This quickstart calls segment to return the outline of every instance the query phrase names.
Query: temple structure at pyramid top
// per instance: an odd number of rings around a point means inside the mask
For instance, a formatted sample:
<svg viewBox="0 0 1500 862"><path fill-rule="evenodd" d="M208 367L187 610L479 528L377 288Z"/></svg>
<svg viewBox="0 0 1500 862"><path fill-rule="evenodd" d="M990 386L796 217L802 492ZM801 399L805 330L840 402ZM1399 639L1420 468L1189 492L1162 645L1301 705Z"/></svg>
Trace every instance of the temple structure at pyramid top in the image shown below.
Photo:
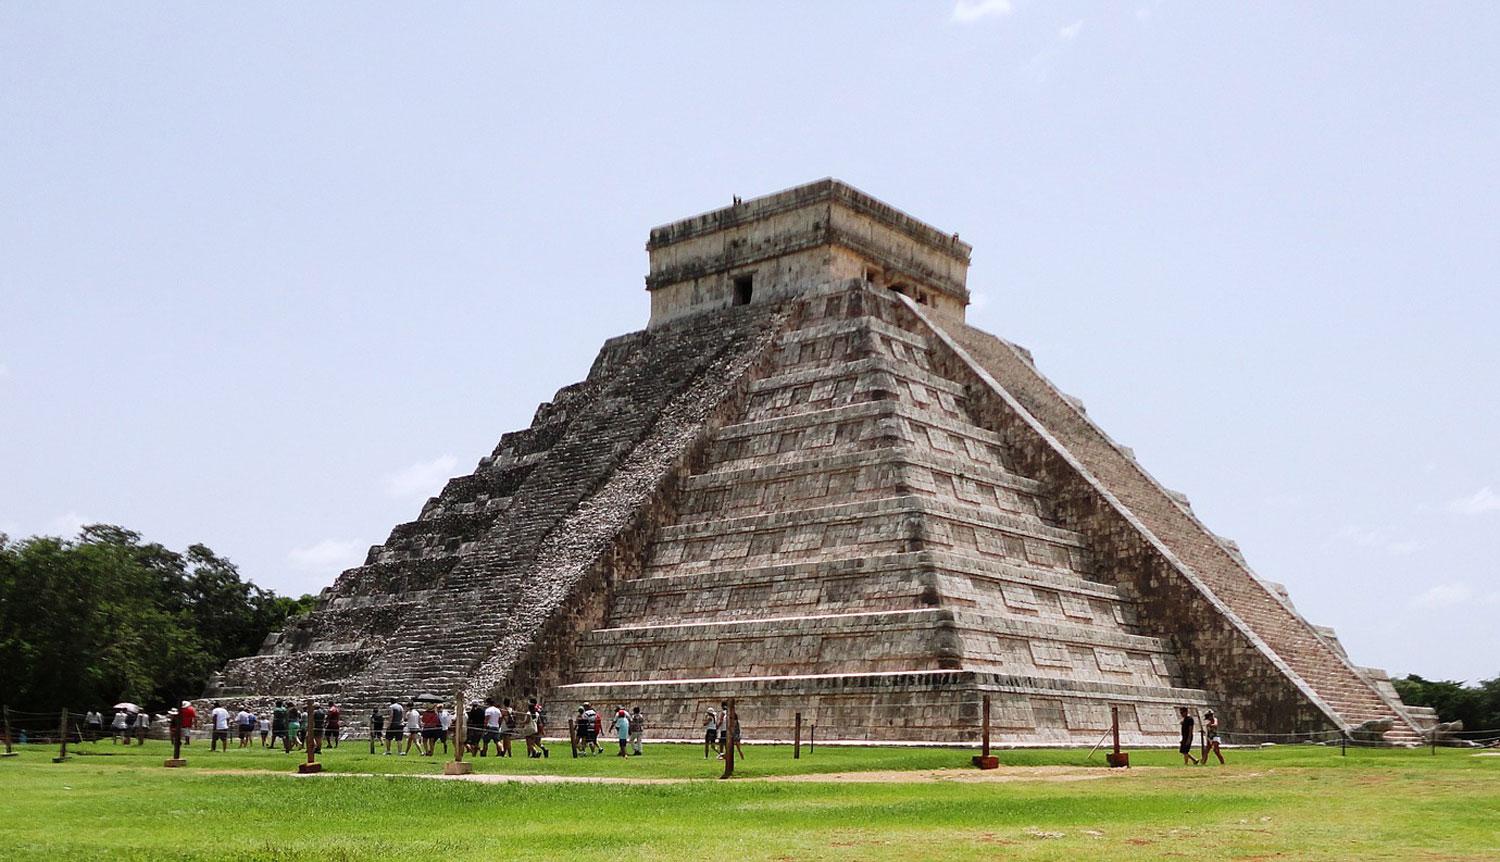
<svg viewBox="0 0 1500 862"><path fill-rule="evenodd" d="M541 695L561 718L576 704L642 706L657 738L697 738L706 710L733 696L751 738L789 738L797 713L825 739L967 743L978 738L987 697L992 735L1011 745L1095 744L1116 712L1127 744L1174 743L1180 709L1215 709L1228 732L1253 736L1360 731L1393 743L1414 742L1431 716L1404 706L1382 672L1354 665L1330 630L1308 623L1279 586L1256 576L1234 543L1205 528L1182 495L1161 486L1015 345L966 325L968 245L840 182L826 179L652 229L649 242L651 315L647 328L606 341L585 380L560 388L527 428L513 432L323 592L315 609L224 670L209 694L255 702L278 697L339 702L348 713L431 690L475 697Z"/></svg>
<svg viewBox="0 0 1500 862"><path fill-rule="evenodd" d="M962 321L969 300L966 282L971 248L954 234L948 235L835 179L825 179L654 228L647 245L651 268L646 280L651 296L650 327L658 326L689 315L757 302L778 301L817 285L852 279L905 294L944 317Z"/></svg>

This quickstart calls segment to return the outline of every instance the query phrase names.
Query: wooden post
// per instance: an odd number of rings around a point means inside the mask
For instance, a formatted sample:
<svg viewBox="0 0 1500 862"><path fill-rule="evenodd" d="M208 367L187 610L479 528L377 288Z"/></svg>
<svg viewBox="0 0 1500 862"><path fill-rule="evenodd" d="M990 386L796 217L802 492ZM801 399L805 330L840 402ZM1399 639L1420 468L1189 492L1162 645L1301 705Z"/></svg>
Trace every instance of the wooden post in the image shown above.
<svg viewBox="0 0 1500 862"><path fill-rule="evenodd" d="M795 713L794 722L794 759L800 759L802 722L802 715L800 711Z"/></svg>
<svg viewBox="0 0 1500 862"><path fill-rule="evenodd" d="M981 755L975 757L971 760L975 766L981 770L998 768L998 759L991 754L991 701L990 696L986 694L982 700L982 731L981 736L982 750Z"/></svg>
<svg viewBox="0 0 1500 862"><path fill-rule="evenodd" d="M182 722L181 707L174 710L170 710L168 714L170 734L173 750L172 757L164 761L164 767L175 768L186 765L186 760L181 758L182 735Z"/></svg>
<svg viewBox="0 0 1500 862"><path fill-rule="evenodd" d="M307 761L298 765L298 771L301 775L321 772L324 765L316 761L317 745L317 734L313 724L313 702L309 700L305 702L304 719L304 726L306 730L306 745Z"/></svg>
<svg viewBox="0 0 1500 862"><path fill-rule="evenodd" d="M60 748L59 755L53 758L53 763L59 763L64 762L67 758L67 738L68 712L65 706L61 711L59 734L60 740Z"/></svg>
<svg viewBox="0 0 1500 862"><path fill-rule="evenodd" d="M735 709L735 700L732 696L728 701L728 706L725 718L727 726L725 733L724 771L720 778L727 779L733 776L735 755L734 749Z"/></svg>
<svg viewBox="0 0 1500 862"><path fill-rule="evenodd" d="M1341 756L1347 757L1347 746L1348 736L1346 732L1341 729L1340 731L1341 737Z"/></svg>
<svg viewBox="0 0 1500 862"><path fill-rule="evenodd" d="M1129 753L1122 753L1120 749L1118 706L1111 706L1111 731L1113 739L1113 752L1105 757L1110 768L1129 767Z"/></svg>
<svg viewBox="0 0 1500 862"><path fill-rule="evenodd" d="M815 746L816 724L815 722L810 725L809 734L808 749L810 754L814 752Z"/></svg>
<svg viewBox="0 0 1500 862"><path fill-rule="evenodd" d="M1200 766L1207 765L1207 756L1209 747L1207 733L1206 724L1201 713L1197 715L1199 728L1201 749L1199 763Z"/></svg>
<svg viewBox="0 0 1500 862"><path fill-rule="evenodd" d="M452 726L454 730L454 760L444 764L444 775L462 775L471 774L473 770L472 763L463 761L463 754L466 742L465 723L465 712L463 695L461 691L455 693L455 710L456 714Z"/></svg>
<svg viewBox="0 0 1500 862"><path fill-rule="evenodd" d="M12 749L12 737L9 716L8 705L3 707L3 724L5 748L4 757L13 757L18 755Z"/></svg>

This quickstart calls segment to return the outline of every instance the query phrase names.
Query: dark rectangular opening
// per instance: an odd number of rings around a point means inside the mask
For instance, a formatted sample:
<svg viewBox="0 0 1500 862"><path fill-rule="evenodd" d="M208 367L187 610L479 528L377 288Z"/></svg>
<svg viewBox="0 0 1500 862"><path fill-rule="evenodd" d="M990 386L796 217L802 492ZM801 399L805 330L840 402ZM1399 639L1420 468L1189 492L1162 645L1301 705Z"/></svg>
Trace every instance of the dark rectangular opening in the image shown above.
<svg viewBox="0 0 1500 862"><path fill-rule="evenodd" d="M744 275L733 278L733 306L750 304L753 292L753 275Z"/></svg>

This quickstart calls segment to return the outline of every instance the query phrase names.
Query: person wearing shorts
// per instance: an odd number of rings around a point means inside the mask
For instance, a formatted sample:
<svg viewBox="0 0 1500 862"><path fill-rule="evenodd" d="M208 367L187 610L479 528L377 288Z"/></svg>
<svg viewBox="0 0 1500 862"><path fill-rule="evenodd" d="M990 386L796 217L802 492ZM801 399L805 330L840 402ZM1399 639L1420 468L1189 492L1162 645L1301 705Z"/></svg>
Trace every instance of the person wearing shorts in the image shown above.
<svg viewBox="0 0 1500 862"><path fill-rule="evenodd" d="M1179 707L1181 721L1180 725L1181 733L1179 751L1183 757L1185 766L1190 763L1194 765L1199 763L1191 754L1193 743L1193 734L1195 722L1187 707Z"/></svg>
<svg viewBox="0 0 1500 862"><path fill-rule="evenodd" d="M709 758L715 749L718 737L718 715L713 708L709 707L705 714L703 726L705 747L704 752L705 759Z"/></svg>
<svg viewBox="0 0 1500 862"><path fill-rule="evenodd" d="M1206 751L1215 755L1221 765L1226 764L1221 751L1219 733L1219 722L1213 710L1207 710L1203 715L1204 728L1206 735ZM1204 754L1204 763L1207 764L1207 754Z"/></svg>
<svg viewBox="0 0 1500 862"><path fill-rule="evenodd" d="M441 721L436 709L432 704L428 704L425 710L421 712L419 719L421 731L422 753L429 757L434 755L436 744L442 737Z"/></svg>
<svg viewBox="0 0 1500 862"><path fill-rule="evenodd" d="M465 738L464 743L470 755L478 755L484 731L485 711L485 705L477 701L469 707L465 717Z"/></svg>
<svg viewBox="0 0 1500 862"><path fill-rule="evenodd" d="M387 707L387 718L385 736L385 753L389 756L393 744L399 744L402 737L405 714L404 706L399 701L393 701Z"/></svg>
<svg viewBox="0 0 1500 862"><path fill-rule="evenodd" d="M257 726L260 737L261 743L263 749L270 747L270 741L271 722L269 718L264 715L257 716Z"/></svg>
<svg viewBox="0 0 1500 862"><path fill-rule="evenodd" d="M212 727L211 746L211 752L217 750L217 746L222 742L224 751L228 752L229 740L229 728L230 716L227 710L220 703L215 702L211 714Z"/></svg>
<svg viewBox="0 0 1500 862"><path fill-rule="evenodd" d="M502 714L500 708L496 706L492 698L486 698L483 718L483 734L481 740L480 756L485 758L491 741L496 745L497 757L501 755L501 722Z"/></svg>

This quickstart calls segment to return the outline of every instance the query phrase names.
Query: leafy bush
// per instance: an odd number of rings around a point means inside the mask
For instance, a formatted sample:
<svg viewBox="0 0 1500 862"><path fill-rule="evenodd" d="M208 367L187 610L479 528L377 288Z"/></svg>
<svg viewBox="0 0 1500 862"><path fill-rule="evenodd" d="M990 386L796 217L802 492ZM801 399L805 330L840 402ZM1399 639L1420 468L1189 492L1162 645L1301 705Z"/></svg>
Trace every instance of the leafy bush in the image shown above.
<svg viewBox="0 0 1500 862"><path fill-rule="evenodd" d="M37 537L14 542L0 534L0 699L27 709L86 708L129 699L151 708L201 693L209 673L231 658L256 652L266 634L311 606L311 595L293 601L242 580L234 564L198 543L180 554L155 543L143 543L140 534L110 524L84 527L76 539Z"/></svg>

